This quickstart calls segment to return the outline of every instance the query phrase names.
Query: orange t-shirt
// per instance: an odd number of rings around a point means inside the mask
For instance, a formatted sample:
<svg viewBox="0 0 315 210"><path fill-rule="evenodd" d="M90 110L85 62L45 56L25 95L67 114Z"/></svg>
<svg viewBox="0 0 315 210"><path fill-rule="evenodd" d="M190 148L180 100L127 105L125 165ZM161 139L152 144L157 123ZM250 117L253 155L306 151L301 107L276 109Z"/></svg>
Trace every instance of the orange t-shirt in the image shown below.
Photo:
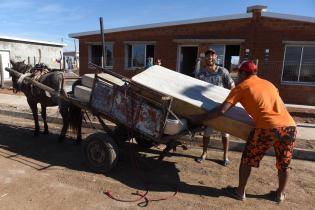
<svg viewBox="0 0 315 210"><path fill-rule="evenodd" d="M255 122L257 128L271 128L291 126L295 126L295 122L287 110L282 100L279 95L278 90L273 84L266 80L262 79L255 75L253 75L232 89L226 101L234 105L239 102L253 119Z"/></svg>

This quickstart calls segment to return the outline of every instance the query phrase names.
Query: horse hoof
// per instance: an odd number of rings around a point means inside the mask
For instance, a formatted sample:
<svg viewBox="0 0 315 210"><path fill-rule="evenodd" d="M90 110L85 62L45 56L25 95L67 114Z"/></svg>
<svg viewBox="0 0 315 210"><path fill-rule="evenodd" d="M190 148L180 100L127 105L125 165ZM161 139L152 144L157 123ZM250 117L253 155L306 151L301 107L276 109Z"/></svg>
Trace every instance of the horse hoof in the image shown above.
<svg viewBox="0 0 315 210"><path fill-rule="evenodd" d="M75 140L75 144L78 145L82 144L81 143L81 140Z"/></svg>
<svg viewBox="0 0 315 210"><path fill-rule="evenodd" d="M39 133L34 133L33 135L34 137L38 137L39 135Z"/></svg>

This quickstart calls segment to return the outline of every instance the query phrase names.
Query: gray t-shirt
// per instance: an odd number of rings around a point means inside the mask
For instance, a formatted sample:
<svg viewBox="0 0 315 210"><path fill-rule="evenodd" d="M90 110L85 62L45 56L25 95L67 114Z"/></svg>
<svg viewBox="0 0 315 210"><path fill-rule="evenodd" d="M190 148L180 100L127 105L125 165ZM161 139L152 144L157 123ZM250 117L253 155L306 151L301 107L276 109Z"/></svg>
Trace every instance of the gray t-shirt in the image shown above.
<svg viewBox="0 0 315 210"><path fill-rule="evenodd" d="M229 89L231 89L232 86L234 86L234 82L230 75L228 70L223 67L217 66L216 71L212 72L210 72L206 69L201 68L198 73L197 72L196 78L212 84L223 87Z"/></svg>

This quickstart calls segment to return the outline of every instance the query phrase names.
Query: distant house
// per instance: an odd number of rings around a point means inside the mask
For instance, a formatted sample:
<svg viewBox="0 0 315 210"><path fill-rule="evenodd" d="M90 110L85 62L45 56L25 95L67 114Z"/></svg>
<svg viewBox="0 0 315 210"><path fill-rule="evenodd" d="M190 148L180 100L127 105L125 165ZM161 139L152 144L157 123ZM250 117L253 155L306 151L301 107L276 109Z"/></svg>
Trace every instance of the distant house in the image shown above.
<svg viewBox="0 0 315 210"><path fill-rule="evenodd" d="M66 70L75 70L79 68L79 52L71 51L67 51L69 52L64 52L63 54L65 68L64 66L65 71Z"/></svg>
<svg viewBox="0 0 315 210"><path fill-rule="evenodd" d="M17 38L12 37L0 36L0 73L1 73L0 77L1 81L8 80L10 79L8 71L4 71L5 67L10 67L10 59L18 61L24 60L26 64L27 63L33 65L39 62L45 63L47 65L51 68L60 68L62 60L62 55L63 47L67 45L60 43L58 43L41 41Z"/></svg>
<svg viewBox="0 0 315 210"><path fill-rule="evenodd" d="M258 59L259 76L272 82L278 87L280 94L286 103L291 103L315 105L315 18L300 16L266 12L267 6L253 6L247 8L247 13L241 14L197 19L118 28L105 30L106 50L106 68L127 76L132 76L143 70L149 57L161 58L163 66L191 76L193 75L196 62L208 48L214 48L219 56L218 64L224 66L230 70L242 60L249 59ZM88 61L101 65L102 57L101 37L98 30L89 32L73 33L68 36L79 39L80 47L80 74L91 72L88 66Z"/></svg>

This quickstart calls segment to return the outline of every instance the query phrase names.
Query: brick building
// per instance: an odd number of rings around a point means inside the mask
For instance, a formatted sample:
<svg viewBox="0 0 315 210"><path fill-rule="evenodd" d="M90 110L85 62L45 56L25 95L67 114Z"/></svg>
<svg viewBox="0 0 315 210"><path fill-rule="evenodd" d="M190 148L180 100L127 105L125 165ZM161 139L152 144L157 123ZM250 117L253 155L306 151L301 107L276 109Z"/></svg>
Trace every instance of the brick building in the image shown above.
<svg viewBox="0 0 315 210"><path fill-rule="evenodd" d="M214 48L217 52L219 58L218 63L230 70L242 60L247 59L258 59L259 76L270 81L277 86L284 101L288 103L315 105L315 18L266 12L266 6L253 6L247 8L247 13L241 14L162 23L112 29L105 30L106 63L104 67L129 77L141 72L152 58L161 58L163 66L188 75L193 75L197 59L203 56L203 52L209 48ZM88 67L88 61L101 65L102 61L102 53L101 38L99 30L92 32L72 33L70 37L79 39L80 57L80 74L91 72Z"/></svg>

